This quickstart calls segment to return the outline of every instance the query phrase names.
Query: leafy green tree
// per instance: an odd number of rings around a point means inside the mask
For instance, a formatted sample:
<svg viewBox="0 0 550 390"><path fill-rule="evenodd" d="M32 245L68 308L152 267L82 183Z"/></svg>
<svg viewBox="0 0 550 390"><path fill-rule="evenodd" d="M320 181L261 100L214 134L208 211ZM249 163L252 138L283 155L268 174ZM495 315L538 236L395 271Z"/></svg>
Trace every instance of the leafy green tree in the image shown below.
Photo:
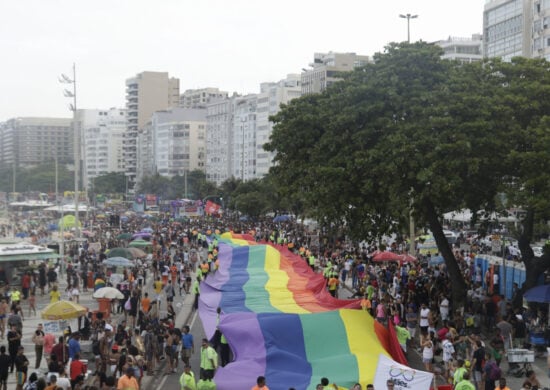
<svg viewBox="0 0 550 390"><path fill-rule="evenodd" d="M546 251L541 258L535 258L529 243L533 240L535 224L546 223L550 218L550 174L546 166L550 160L550 101L548 97L550 93L550 63L542 59L529 59L517 57L510 62L500 64L499 72L502 76L503 84L508 92L503 103L513 108L513 114L506 123L514 131L515 137L511 145L509 170L505 181L507 198L511 206L521 206L527 211L526 218L522 221L523 227L520 236L519 245L526 268L526 280L522 291L535 286L540 275L550 268L550 252Z"/></svg>
<svg viewBox="0 0 550 390"><path fill-rule="evenodd" d="M37 166L25 168L17 168L15 173L16 177L16 192L36 191L50 193L55 192L56 186L56 172L55 163L52 161ZM58 164L58 189L60 192L74 190L74 172L69 171L65 164ZM4 166L0 168L0 191L13 192L13 167L9 166Z"/></svg>
<svg viewBox="0 0 550 390"><path fill-rule="evenodd" d="M137 189L137 193L148 194L155 194L159 196L164 199L167 199L168 192L170 183L170 179L158 174L153 175L144 177L138 184Z"/></svg>
<svg viewBox="0 0 550 390"><path fill-rule="evenodd" d="M96 194L103 194L122 193L126 193L126 175L122 172L111 172L97 177L92 180L92 191Z"/></svg>
<svg viewBox="0 0 550 390"><path fill-rule="evenodd" d="M506 109L497 103L501 93L499 76L491 63L462 65L441 60L441 49L419 41L414 44L390 44L385 53L375 55L374 63L355 71L322 94L294 100L273 118L275 127L267 150L275 151L276 167L271 171L283 193L302 192L297 197L311 205L319 220L348 227L350 236L360 239L373 238L398 230L405 220L411 205L416 219L429 224L453 282L453 299L458 304L464 300L466 286L453 253L443 233L441 219L443 212L468 207L473 210L491 209L501 183L509 136L500 118L506 118Z"/></svg>

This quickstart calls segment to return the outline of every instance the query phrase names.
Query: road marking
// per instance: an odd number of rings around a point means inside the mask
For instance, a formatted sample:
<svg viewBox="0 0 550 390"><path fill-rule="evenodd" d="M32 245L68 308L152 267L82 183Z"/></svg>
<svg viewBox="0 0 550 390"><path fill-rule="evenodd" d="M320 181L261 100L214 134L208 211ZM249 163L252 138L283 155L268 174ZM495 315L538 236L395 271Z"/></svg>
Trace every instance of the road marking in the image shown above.
<svg viewBox="0 0 550 390"><path fill-rule="evenodd" d="M162 389L168 377L169 376L165 375L164 376L158 388L161 389Z"/></svg>
<svg viewBox="0 0 550 390"><path fill-rule="evenodd" d="M197 311L195 311L193 315L193 317L190 325L190 329L192 329L195 321L197 317Z"/></svg>

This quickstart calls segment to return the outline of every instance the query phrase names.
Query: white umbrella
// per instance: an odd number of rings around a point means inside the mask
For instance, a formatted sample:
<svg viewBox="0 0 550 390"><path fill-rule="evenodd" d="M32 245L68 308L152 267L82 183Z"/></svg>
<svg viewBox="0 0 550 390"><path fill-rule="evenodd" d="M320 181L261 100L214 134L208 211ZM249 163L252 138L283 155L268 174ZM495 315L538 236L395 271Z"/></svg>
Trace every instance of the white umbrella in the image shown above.
<svg viewBox="0 0 550 390"><path fill-rule="evenodd" d="M116 299L123 299L124 295L118 289L111 287L104 287L97 290L93 293L93 298L97 298Z"/></svg>

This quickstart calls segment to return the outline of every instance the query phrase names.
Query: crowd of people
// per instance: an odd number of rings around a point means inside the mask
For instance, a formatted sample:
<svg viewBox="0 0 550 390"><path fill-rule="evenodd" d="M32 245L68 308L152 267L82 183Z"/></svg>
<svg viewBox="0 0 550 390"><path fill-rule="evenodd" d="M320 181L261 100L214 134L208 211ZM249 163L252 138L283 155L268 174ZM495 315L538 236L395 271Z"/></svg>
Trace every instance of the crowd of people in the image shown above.
<svg viewBox="0 0 550 390"><path fill-rule="evenodd" d="M499 275L482 275L473 252L456 249L455 256L468 288L465 307L455 307L449 294L453 287L444 265L432 266L420 255L417 261L405 263L373 262L373 254L385 247L354 246L344 240L331 240L292 222L274 223L268 220L253 223L212 218L178 222L169 217L155 221L136 216L119 225L113 225L107 220L90 219L86 227L91 238L80 247L76 244L68 248L68 261L56 265L43 262L36 269L23 273L20 287L12 287L4 280L0 310L0 336L6 335L9 346L0 348L0 388L6 384L3 358L17 375L18 389L83 389L87 367L80 363L80 340L91 340L93 360L93 380L85 381L90 389L138 389L144 376L153 374L162 367L166 375L183 370L179 381L183 390L216 388L212 378L218 366L228 364L231 360L229 346L221 333L213 340L201 340L200 378L195 379L189 363L196 346L189 326L176 327L174 298L194 294L193 309L197 308L201 280L218 268L216 233L230 230L249 234L258 241L284 246L298 255L316 272L323 274L329 293L337 298L343 287L352 289L351 297L361 299L361 307L382 324L393 323L401 346L405 352L416 349L421 353L425 369L438 374L458 388L466 380L471 382L476 390L493 390L505 375L501 366L508 349L523 346L530 328L541 326L541 314L496 294ZM123 298L112 300L108 313L92 312L80 320L77 332L69 330L56 340L38 327L32 340L36 348L36 369L44 356L47 361L48 373L44 378L27 374L30 365L20 344L26 302L29 315L36 315L36 297L48 296L51 303L64 298L78 303L83 292L110 284L113 270L103 264L111 248L125 246L127 242L116 238L125 232L138 232L146 225L149 229L150 248L147 259L138 260L133 268L125 268L114 286L123 294ZM525 385L533 389L541 386L533 372L529 372ZM257 388L267 389L266 378L258 378ZM60 272L66 277L65 290L60 292ZM48 235L47 230L38 228L40 239ZM322 380L319 388L330 388ZM1 227L1 231L9 232L9 228ZM88 284L92 274L93 287ZM353 390L361 389L358 383Z"/></svg>

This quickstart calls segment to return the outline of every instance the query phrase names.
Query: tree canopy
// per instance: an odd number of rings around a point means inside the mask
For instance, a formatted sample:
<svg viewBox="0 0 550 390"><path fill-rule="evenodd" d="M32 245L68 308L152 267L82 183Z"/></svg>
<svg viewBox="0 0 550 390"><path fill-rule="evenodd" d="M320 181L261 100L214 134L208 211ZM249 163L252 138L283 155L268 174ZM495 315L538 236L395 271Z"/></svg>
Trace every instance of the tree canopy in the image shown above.
<svg viewBox="0 0 550 390"><path fill-rule="evenodd" d="M375 55L374 62L354 71L321 94L307 96L292 101L273 117L274 130L266 149L275 152L275 167L271 170L276 186L296 203L308 204L315 216L332 224L345 224L349 235L358 239L375 238L399 229L407 219L408 211L412 206L414 218L430 226L456 288L452 294L458 303L465 295L465 285L452 251L443 233L441 222L443 213L464 208L492 211L496 207L495 200L498 193L506 190L506 181L502 179L511 172L511 152L520 128L525 127L516 121L518 106L510 103L511 95L524 93L507 78L515 78L507 67L526 66L519 62L509 65L496 60L467 64L441 60L441 48L422 42L390 44L384 53ZM527 78L535 84L535 71ZM542 66L525 61L543 72ZM547 128L540 126L540 131L548 133Z"/></svg>

